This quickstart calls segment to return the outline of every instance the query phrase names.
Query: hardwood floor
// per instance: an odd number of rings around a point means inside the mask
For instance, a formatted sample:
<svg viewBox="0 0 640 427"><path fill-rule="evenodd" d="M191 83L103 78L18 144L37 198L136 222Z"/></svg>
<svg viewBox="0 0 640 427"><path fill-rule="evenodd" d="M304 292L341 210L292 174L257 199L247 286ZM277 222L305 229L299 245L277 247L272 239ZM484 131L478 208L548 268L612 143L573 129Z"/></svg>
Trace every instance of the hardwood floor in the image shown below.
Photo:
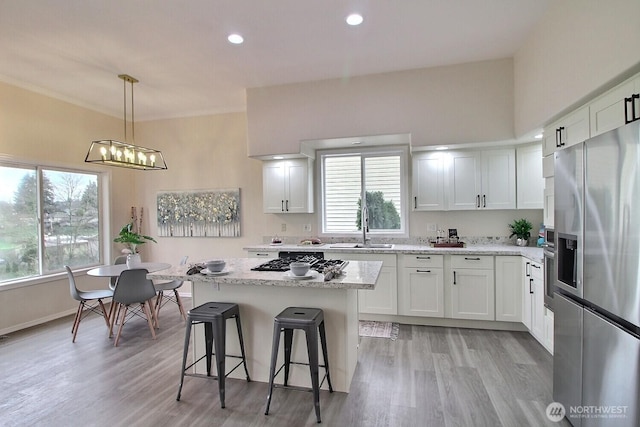
<svg viewBox="0 0 640 427"><path fill-rule="evenodd" d="M175 400L179 378L184 327L176 307L169 305L161 312L161 328L153 341L143 318L126 323L119 347L113 347L102 318L90 316L81 323L76 343L71 343L72 316L15 333L0 340L0 425L5 426L283 426L291 427L316 424L311 393L276 388L268 417L263 414L268 384L227 379L226 409L220 409L216 382L186 377L180 403ZM362 338L359 364L349 394L321 392L322 424L329 426L544 426L569 425L550 422L545 415L546 405L551 402L552 357L527 333L401 325L398 339Z"/></svg>

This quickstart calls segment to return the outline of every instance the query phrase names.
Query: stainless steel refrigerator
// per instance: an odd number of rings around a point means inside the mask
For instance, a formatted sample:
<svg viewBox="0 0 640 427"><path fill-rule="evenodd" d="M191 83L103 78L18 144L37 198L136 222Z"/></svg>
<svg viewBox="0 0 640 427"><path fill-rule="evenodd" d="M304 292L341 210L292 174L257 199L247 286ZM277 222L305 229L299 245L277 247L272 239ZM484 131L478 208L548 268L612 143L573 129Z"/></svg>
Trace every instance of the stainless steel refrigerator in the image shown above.
<svg viewBox="0 0 640 427"><path fill-rule="evenodd" d="M555 312L554 399L564 405L570 422L575 426L640 426L640 120L559 152L555 154L556 282L559 303L554 297Z"/></svg>

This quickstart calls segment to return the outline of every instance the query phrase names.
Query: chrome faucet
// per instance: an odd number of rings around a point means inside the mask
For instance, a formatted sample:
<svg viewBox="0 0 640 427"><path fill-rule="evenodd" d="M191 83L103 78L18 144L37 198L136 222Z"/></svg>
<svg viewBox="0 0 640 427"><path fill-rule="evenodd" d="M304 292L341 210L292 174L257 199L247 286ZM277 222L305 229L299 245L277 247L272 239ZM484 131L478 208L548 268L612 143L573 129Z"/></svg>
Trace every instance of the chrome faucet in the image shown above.
<svg viewBox="0 0 640 427"><path fill-rule="evenodd" d="M367 234L369 230L369 226L368 209L365 203L363 206L361 212L361 224L362 230L363 244L365 247L368 246L369 242L367 241L371 240L367 238Z"/></svg>

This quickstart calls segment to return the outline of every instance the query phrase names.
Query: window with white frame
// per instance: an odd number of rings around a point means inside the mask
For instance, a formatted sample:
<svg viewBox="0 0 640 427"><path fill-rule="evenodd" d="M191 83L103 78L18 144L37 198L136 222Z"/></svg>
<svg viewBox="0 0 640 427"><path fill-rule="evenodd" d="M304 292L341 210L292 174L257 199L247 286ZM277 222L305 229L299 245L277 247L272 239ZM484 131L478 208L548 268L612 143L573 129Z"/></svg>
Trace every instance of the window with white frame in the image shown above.
<svg viewBox="0 0 640 427"><path fill-rule="evenodd" d="M99 264L101 258L100 192L100 175L95 173L24 165L0 164L0 257L0 282L35 277L62 271L64 265L79 267Z"/></svg>
<svg viewBox="0 0 640 427"><path fill-rule="evenodd" d="M321 177L322 233L344 235L362 233L362 198L364 193L368 215L368 230L370 234L403 235L407 234L406 207L407 187L406 180L406 149L395 149L364 151L330 151L320 153Z"/></svg>

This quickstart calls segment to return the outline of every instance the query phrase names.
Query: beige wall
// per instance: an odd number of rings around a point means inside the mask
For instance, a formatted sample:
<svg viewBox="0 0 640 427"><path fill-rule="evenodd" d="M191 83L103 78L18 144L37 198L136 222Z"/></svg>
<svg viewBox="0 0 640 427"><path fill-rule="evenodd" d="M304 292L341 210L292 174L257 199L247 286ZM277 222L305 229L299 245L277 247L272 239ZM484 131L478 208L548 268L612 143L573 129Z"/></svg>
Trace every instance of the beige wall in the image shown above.
<svg viewBox="0 0 640 427"><path fill-rule="evenodd" d="M98 138L121 137L122 121L111 117L12 86L0 83L0 159L72 168L101 170L83 162L91 141ZM0 333L59 317L60 313L73 312L77 306L70 296L67 275L62 275L38 281L29 286L11 289L0 289ZM106 173L111 187L119 190L113 192L110 202L113 206L128 205L136 187L128 184L134 176L130 171L110 169ZM105 287L106 281L81 276L78 280L78 286L86 289Z"/></svg>
<svg viewBox="0 0 640 427"><path fill-rule="evenodd" d="M507 140L513 138L513 65L511 59L498 60L356 77L251 89L247 90L248 143L250 156L300 153L300 140L404 133L410 133L416 146Z"/></svg>
<svg viewBox="0 0 640 427"><path fill-rule="evenodd" d="M611 86L613 82L621 81L628 71L640 64L640 0L559 0L550 2L547 12L526 43L516 54L514 60L515 96L515 129L518 136L547 124L564 111L592 95Z"/></svg>
<svg viewBox="0 0 640 427"><path fill-rule="evenodd" d="M239 257L247 255L241 248L259 242L263 232L265 217L262 213L262 165L260 161L248 158L246 148L246 116L243 112L209 116L145 122L137 126L137 134L141 141L153 141L154 147L162 150L169 167L167 172L151 172L138 174L136 206L144 207L149 223L148 232L157 237L156 212L157 191L240 188L241 238L200 238L158 237L158 244L147 244L143 249L145 257L176 262L184 255L188 255L191 262L206 258L229 257Z"/></svg>

